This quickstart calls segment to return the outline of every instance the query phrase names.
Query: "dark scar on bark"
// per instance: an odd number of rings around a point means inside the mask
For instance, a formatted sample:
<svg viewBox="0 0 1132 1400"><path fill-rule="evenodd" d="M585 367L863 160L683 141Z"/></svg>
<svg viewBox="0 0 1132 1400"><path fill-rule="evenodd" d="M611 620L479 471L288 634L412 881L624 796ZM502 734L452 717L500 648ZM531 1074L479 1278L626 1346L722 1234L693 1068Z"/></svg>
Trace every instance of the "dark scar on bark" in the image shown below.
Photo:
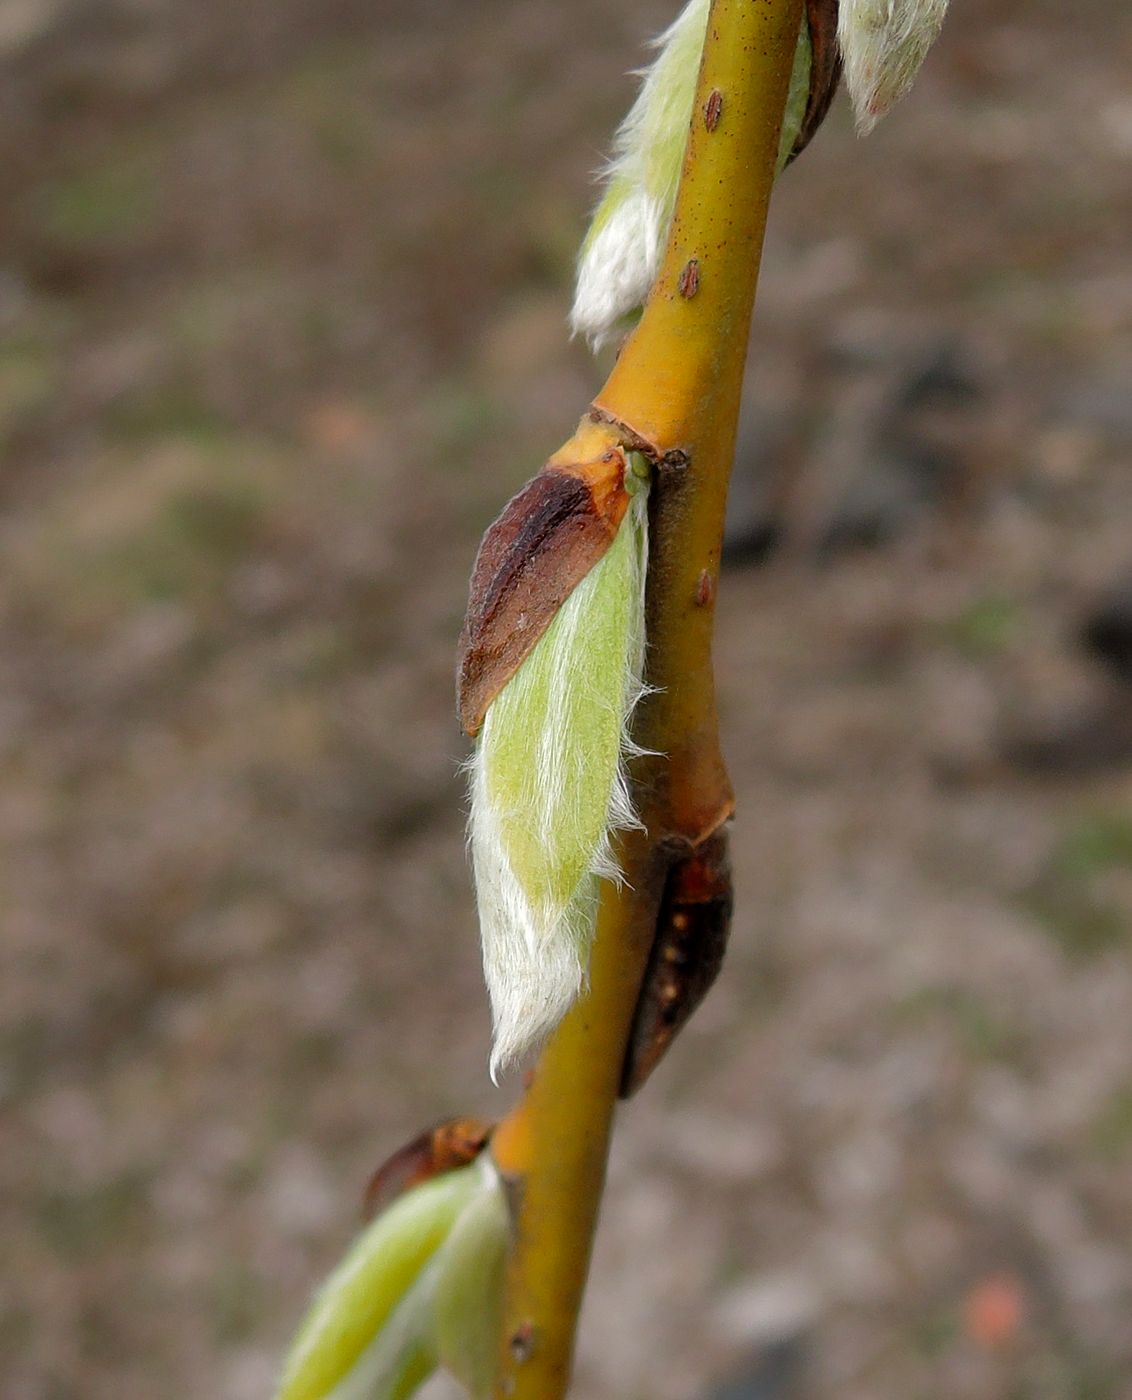
<svg viewBox="0 0 1132 1400"><path fill-rule="evenodd" d="M534 1352L535 1336L535 1328L533 1322L525 1321L513 1332L508 1341L508 1348L511 1355L517 1363L523 1364L530 1360Z"/></svg>
<svg viewBox="0 0 1132 1400"><path fill-rule="evenodd" d="M704 122L706 130L710 133L717 129L723 109L723 93L718 89L713 89L704 105Z"/></svg>
<svg viewBox="0 0 1132 1400"><path fill-rule="evenodd" d="M690 851L678 856L669 868L658 914L656 933L634 1015L620 1085L620 1097L629 1098L645 1082L709 990L721 967L729 931L733 904L726 824Z"/></svg>
<svg viewBox="0 0 1132 1400"><path fill-rule="evenodd" d="M459 1118L440 1123L422 1133L390 1156L371 1177L363 1197L363 1219L368 1221L404 1192L439 1175L468 1165L476 1159L488 1143L494 1124L475 1118Z"/></svg>
<svg viewBox="0 0 1132 1400"><path fill-rule="evenodd" d="M544 469L520 490L485 534L473 569L467 612L459 644L456 707L465 732L474 736L481 727L488 707L527 657L575 586L585 577L611 546L628 504L623 450L614 447L593 462Z"/></svg>

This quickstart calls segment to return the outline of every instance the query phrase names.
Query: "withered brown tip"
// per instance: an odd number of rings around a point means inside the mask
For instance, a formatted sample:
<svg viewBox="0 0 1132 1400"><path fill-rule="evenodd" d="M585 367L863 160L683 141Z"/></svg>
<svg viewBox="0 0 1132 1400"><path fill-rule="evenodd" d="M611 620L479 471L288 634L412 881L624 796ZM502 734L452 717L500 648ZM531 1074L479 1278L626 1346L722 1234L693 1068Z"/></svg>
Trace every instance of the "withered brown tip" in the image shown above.
<svg viewBox="0 0 1132 1400"><path fill-rule="evenodd" d="M621 449L612 449L590 463L545 468L518 492L484 536L473 568L467 612L459 643L457 681L457 710L464 732L474 736L481 728L487 708L522 664L574 587L583 579L610 547L630 499L624 485L625 457Z"/></svg>
<svg viewBox="0 0 1132 1400"><path fill-rule="evenodd" d="M459 1118L440 1123L422 1133L390 1156L371 1177L364 1194L363 1219L368 1220L406 1191L441 1174L467 1165L476 1159L489 1141L494 1124L475 1118Z"/></svg>

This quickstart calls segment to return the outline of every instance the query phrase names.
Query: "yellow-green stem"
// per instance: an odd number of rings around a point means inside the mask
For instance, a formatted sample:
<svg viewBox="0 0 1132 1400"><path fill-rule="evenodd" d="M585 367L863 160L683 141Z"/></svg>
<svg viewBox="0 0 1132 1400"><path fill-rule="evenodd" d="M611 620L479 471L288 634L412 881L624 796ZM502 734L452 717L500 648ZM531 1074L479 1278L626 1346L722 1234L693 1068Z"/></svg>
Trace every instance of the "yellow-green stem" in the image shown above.
<svg viewBox="0 0 1132 1400"><path fill-rule="evenodd" d="M649 683L658 688L641 707L634 733L641 744L662 756L642 761L635 774L639 810L647 830L626 835L619 850L627 885L603 888L590 975L590 988L547 1043L524 1098L496 1132L492 1151L516 1198L516 1232L509 1261L496 1397L500 1400L561 1400L569 1383L575 1330L603 1184L609 1137L628 1034L651 942L668 855L675 846L700 842L731 814L732 796L719 748L711 664L713 606L750 317L802 0L714 0L675 216L662 267L644 314L594 405L594 414L625 444L645 447L659 464L652 510L648 591Z"/></svg>

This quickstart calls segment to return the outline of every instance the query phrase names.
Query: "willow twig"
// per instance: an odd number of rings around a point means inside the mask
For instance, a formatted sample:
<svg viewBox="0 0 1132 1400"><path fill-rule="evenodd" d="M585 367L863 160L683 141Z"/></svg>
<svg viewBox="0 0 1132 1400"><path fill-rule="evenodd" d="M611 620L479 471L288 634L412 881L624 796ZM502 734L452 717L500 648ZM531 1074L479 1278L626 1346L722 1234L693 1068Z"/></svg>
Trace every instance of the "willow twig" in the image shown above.
<svg viewBox="0 0 1132 1400"><path fill-rule="evenodd" d="M515 1234L509 1259L496 1396L508 1400L557 1400L565 1394L628 1036L653 938L665 874L674 855L701 844L727 820L734 804L719 745L711 661L713 616L727 492L754 292L790 71L801 18L802 0L714 0L672 230L652 296L582 430L645 453L655 465L648 588L648 682L656 689L641 706L633 731L639 744L657 755L640 760L633 776L644 829L623 835L619 853L626 884L603 887L588 990L548 1041L521 1102L496 1131L491 1151L514 1196Z"/></svg>

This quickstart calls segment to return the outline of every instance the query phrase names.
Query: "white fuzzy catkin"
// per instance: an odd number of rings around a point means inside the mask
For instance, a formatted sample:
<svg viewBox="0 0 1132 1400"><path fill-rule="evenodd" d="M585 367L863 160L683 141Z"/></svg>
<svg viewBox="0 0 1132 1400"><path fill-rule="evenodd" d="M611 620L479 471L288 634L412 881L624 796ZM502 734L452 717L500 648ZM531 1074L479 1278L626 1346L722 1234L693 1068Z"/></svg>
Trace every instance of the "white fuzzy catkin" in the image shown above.
<svg viewBox="0 0 1132 1400"><path fill-rule="evenodd" d="M928 51L938 35L947 9L948 0L840 0L838 31L845 81L852 101L859 133L865 134L911 86Z"/></svg>
<svg viewBox="0 0 1132 1400"><path fill-rule="evenodd" d="M674 203L691 114L710 5L708 0L689 0L673 24L652 43L660 52L643 75L643 83L634 104L614 137L614 153L604 174L606 192L597 208L579 258L571 326L598 347L614 333L619 323L643 303L655 278Z"/></svg>
<svg viewBox="0 0 1132 1400"><path fill-rule="evenodd" d="M646 300L657 273L672 217L693 109L710 5L708 0L689 0L674 23L652 43L659 55L643 75L639 94L614 138L613 155L603 174L604 189L579 256L570 322L573 333L585 335L595 350L617 333ZM811 56L808 25L802 22L779 149L780 169L794 145L807 105Z"/></svg>
<svg viewBox="0 0 1132 1400"><path fill-rule="evenodd" d="M611 833L635 825L624 760L635 751L628 738L629 717L643 691L644 593L647 547L644 489L632 499L612 547L568 596L546 632L488 710L471 763L470 843L477 890L485 976L493 1011L492 1079L543 1039L578 996L585 979L596 909L598 880L621 878L611 850Z"/></svg>

